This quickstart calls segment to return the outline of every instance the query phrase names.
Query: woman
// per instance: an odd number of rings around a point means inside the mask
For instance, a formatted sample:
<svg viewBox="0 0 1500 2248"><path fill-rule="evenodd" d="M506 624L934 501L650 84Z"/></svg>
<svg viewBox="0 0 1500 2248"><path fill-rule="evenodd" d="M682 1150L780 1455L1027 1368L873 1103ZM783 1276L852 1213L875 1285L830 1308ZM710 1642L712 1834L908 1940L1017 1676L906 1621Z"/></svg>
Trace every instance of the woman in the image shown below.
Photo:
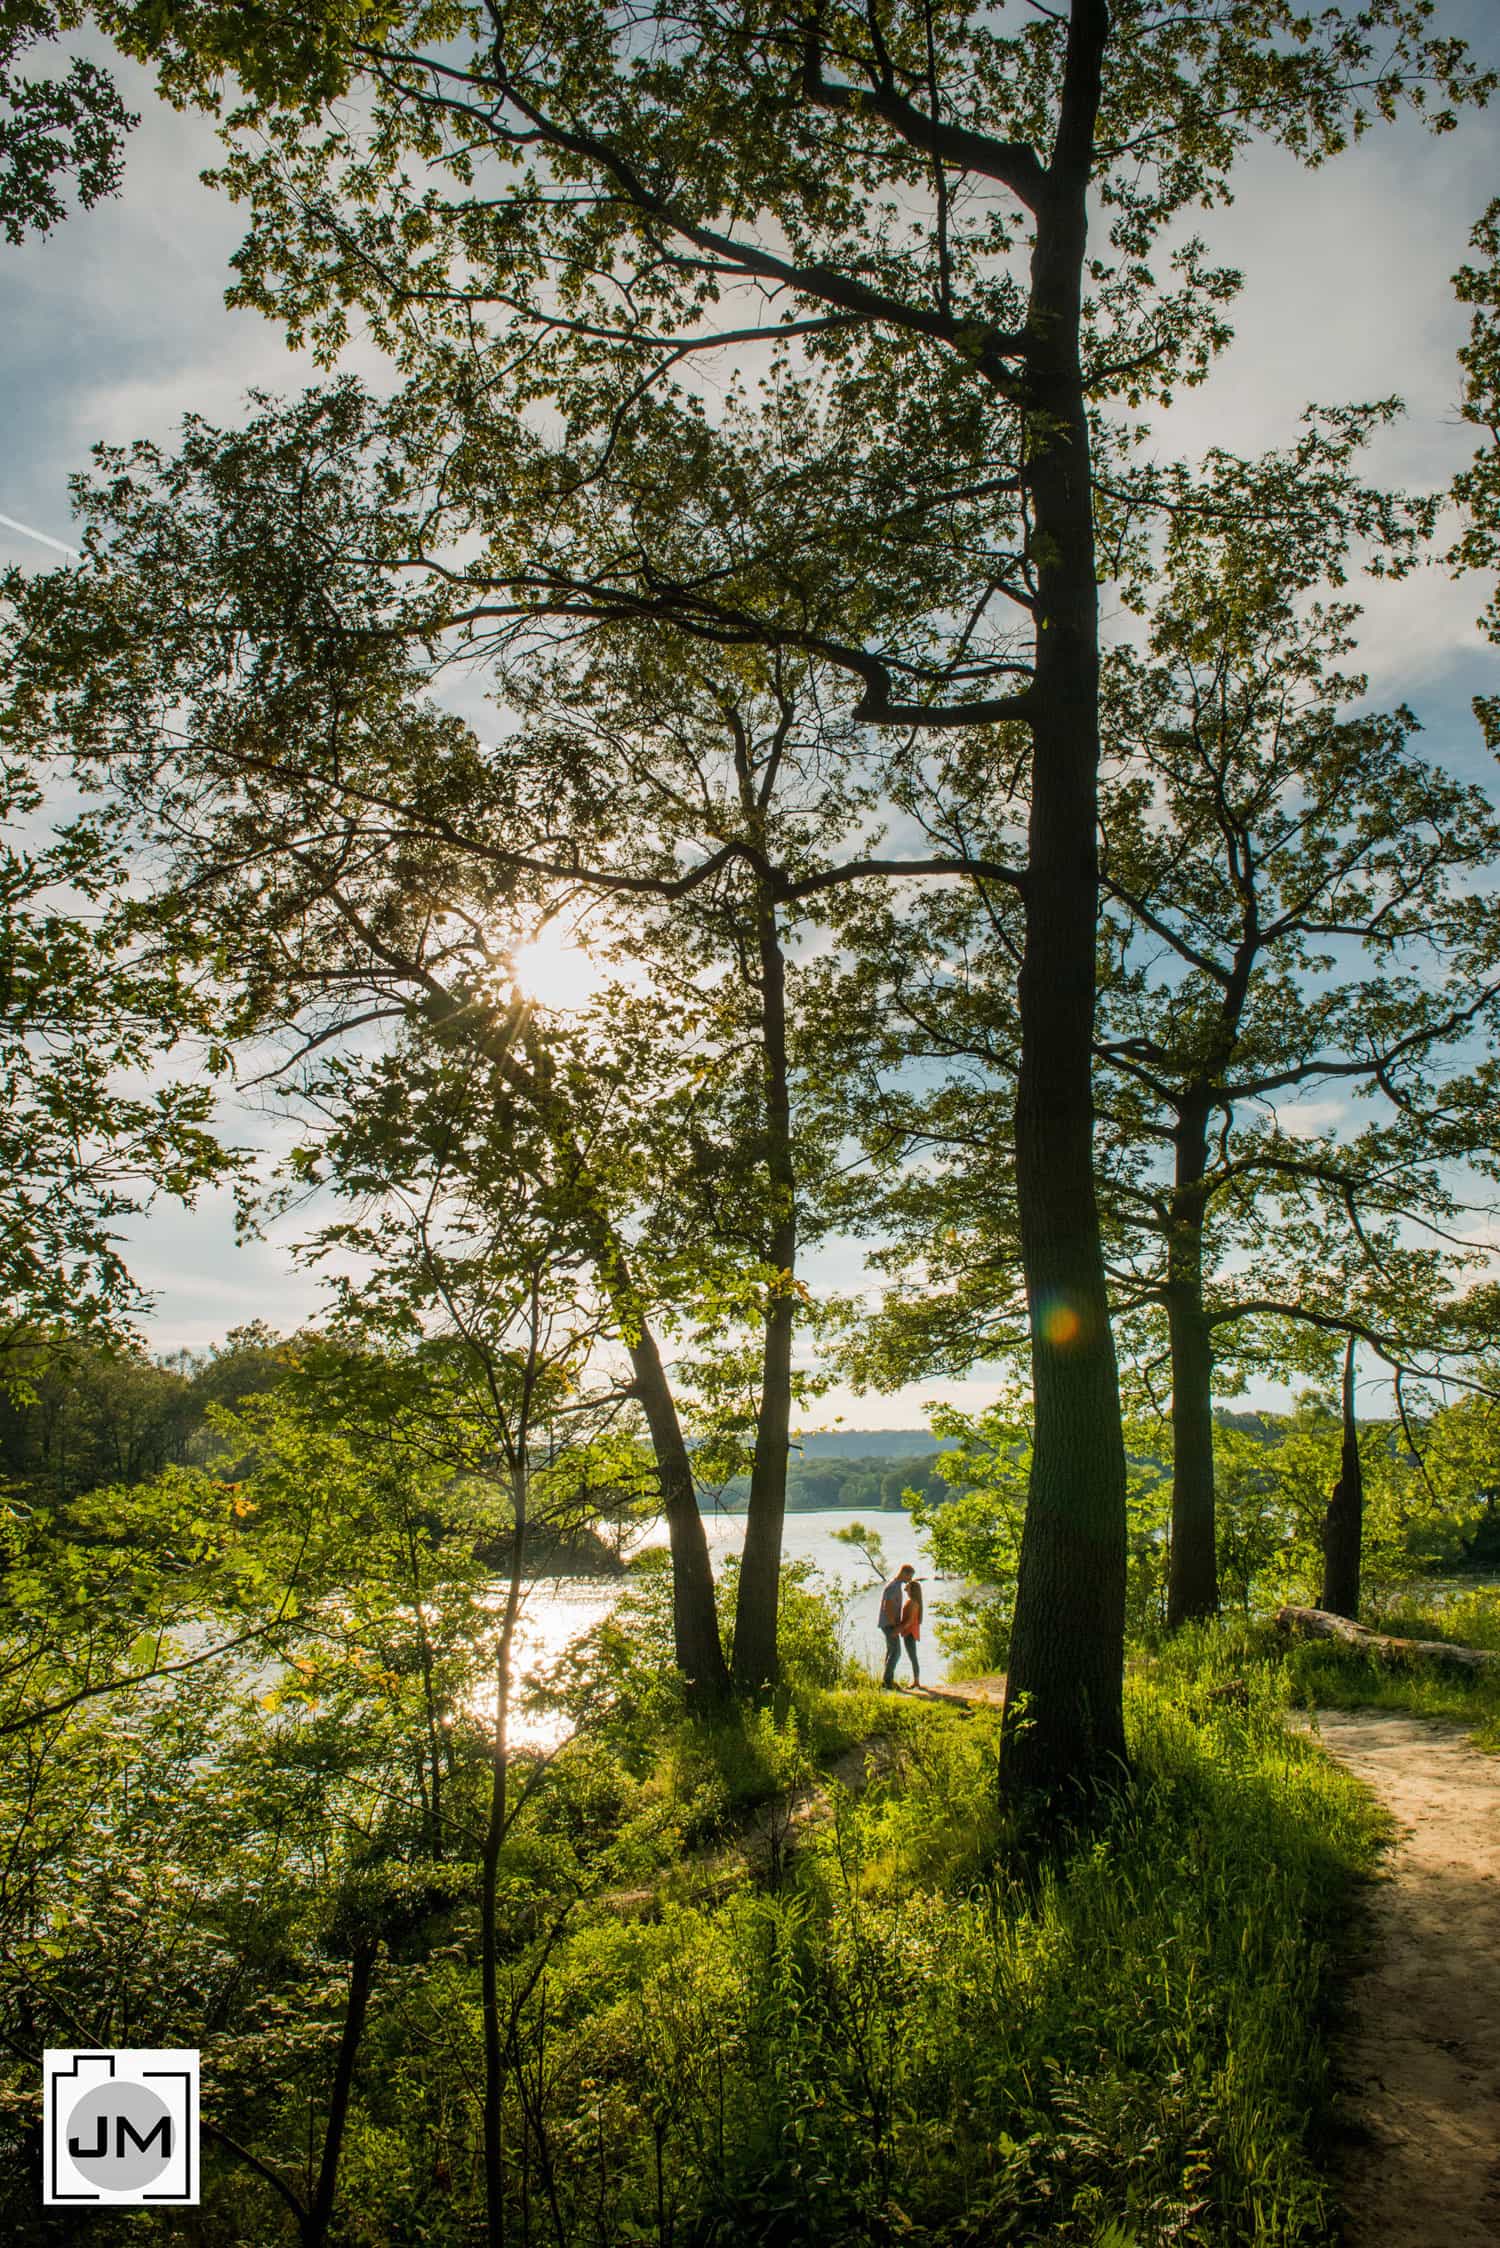
<svg viewBox="0 0 1500 2248"><path fill-rule="evenodd" d="M913 1575L906 1587L906 1594L898 1629L910 1661L913 1684L920 1684L920 1676L917 1645L923 1612L923 1596L920 1581Z"/></svg>

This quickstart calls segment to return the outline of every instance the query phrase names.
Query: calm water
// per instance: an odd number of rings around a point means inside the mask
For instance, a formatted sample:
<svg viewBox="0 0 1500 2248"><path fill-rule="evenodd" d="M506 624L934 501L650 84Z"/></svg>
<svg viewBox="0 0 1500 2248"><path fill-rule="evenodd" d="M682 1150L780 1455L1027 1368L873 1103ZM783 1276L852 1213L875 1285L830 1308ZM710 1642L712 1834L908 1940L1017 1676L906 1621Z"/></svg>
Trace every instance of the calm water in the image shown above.
<svg viewBox="0 0 1500 2248"><path fill-rule="evenodd" d="M876 1622L881 1582L862 1555L835 1540L834 1532L861 1520L880 1535L889 1572L908 1559L917 1565L926 1597L926 1614L919 1648L923 1679L937 1681L946 1675L946 1663L937 1645L934 1627L941 1604L962 1589L961 1581L942 1579L932 1573L924 1541L904 1513L883 1513L865 1509L788 1513L784 1527L783 1554L787 1560L809 1560L839 1592L843 1601L842 1640L848 1652L877 1672L884 1662L884 1643ZM538 1581L529 1593L518 1637L517 1668L522 1677L532 1667L546 1664L607 1614L623 1588L623 1580L567 1579ZM716 1556L737 1551L744 1541L745 1516L725 1514L705 1517L711 1552ZM521 1719L517 1722L516 1737L537 1743L554 1736L547 1721ZM665 1525L649 1526L635 1550L666 1544ZM900 1675L909 1678L909 1668L903 1651Z"/></svg>

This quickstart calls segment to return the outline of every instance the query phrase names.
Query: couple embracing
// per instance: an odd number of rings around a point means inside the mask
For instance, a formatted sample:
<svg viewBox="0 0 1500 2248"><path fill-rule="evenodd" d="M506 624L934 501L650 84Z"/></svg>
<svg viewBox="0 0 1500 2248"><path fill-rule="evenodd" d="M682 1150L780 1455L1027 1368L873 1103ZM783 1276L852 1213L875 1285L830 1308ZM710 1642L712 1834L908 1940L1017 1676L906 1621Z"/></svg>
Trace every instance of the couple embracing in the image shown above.
<svg viewBox="0 0 1500 2248"><path fill-rule="evenodd" d="M884 1588L880 1602L879 1623L886 1642L886 1654L882 1684L887 1689L894 1689L896 1668L903 1644L909 1657L913 1683L920 1683L917 1643L923 1611L922 1588L910 1563L901 1566L896 1575Z"/></svg>

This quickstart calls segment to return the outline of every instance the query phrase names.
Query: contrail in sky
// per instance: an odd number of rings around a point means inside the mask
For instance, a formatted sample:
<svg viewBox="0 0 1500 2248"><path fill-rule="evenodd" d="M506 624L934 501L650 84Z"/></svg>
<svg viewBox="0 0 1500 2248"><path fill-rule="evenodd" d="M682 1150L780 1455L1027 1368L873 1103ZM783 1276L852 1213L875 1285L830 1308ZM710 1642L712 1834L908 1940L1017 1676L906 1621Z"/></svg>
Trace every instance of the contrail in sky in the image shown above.
<svg viewBox="0 0 1500 2248"><path fill-rule="evenodd" d="M31 527L4 513L0 513L0 524L8 528L73 558L77 558L80 550Z"/></svg>

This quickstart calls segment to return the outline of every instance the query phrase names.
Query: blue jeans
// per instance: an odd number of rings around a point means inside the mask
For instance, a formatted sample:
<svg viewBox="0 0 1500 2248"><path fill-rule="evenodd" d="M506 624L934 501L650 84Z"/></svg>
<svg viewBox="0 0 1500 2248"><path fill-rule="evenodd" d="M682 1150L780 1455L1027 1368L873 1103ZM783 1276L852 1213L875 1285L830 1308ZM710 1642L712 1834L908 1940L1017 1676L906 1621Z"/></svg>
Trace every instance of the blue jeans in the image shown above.
<svg viewBox="0 0 1500 2248"><path fill-rule="evenodd" d="M913 1683L920 1683L920 1676L918 1656L918 1645L916 1637L912 1635L905 1635L903 1641L911 1666Z"/></svg>
<svg viewBox="0 0 1500 2248"><path fill-rule="evenodd" d="M885 1639L887 1648L882 1685L886 1688L892 1688L902 1643L900 1635L894 1625L882 1624L881 1629Z"/></svg>

